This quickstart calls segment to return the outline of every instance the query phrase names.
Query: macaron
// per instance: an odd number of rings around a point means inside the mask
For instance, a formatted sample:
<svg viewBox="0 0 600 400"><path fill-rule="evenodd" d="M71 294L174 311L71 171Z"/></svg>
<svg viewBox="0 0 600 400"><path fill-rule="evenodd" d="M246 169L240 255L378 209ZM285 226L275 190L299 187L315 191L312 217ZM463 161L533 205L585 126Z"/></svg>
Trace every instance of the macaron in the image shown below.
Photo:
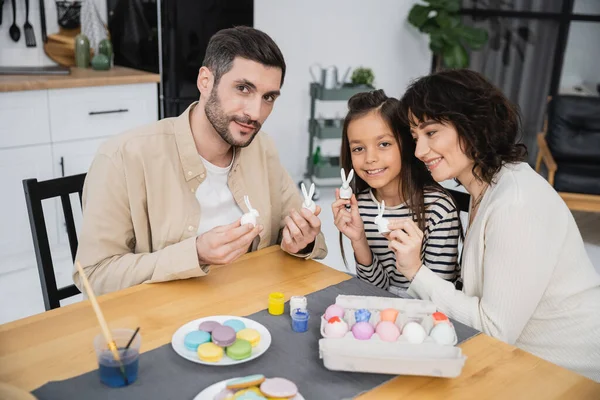
<svg viewBox="0 0 600 400"><path fill-rule="evenodd" d="M242 360L247 358L251 356L252 352L252 346L249 341L242 339L237 339L234 343L226 348L226 352L227 356L234 360Z"/></svg>
<svg viewBox="0 0 600 400"><path fill-rule="evenodd" d="M231 380L226 383L226 388L233 390L239 390L248 388L254 386L258 386L265 381L265 376L261 374L255 374L248 376L237 378Z"/></svg>
<svg viewBox="0 0 600 400"><path fill-rule="evenodd" d="M256 347L259 343L261 338L260 334L257 330L250 328L245 328L236 333L237 338L240 339L247 340L253 346L251 347Z"/></svg>
<svg viewBox="0 0 600 400"><path fill-rule="evenodd" d="M236 338L236 333L232 327L226 326L222 326L222 325L215 328L212 332L212 342L217 345L222 347L226 347L231 345L235 342Z"/></svg>
<svg viewBox="0 0 600 400"><path fill-rule="evenodd" d="M190 332L185 336L184 341L185 348L191 351L197 351L198 346L204 343L211 342L211 335L207 332L197 330L199 331L194 331Z"/></svg>
<svg viewBox="0 0 600 400"><path fill-rule="evenodd" d="M260 385L260 389L267 397L274 398L283 398L285 399L294 397L298 393L298 389L296 385L291 381L284 378L271 378L266 380Z"/></svg>
<svg viewBox="0 0 600 400"><path fill-rule="evenodd" d="M246 328L246 325L241 320L235 319L231 319L226 321L223 323L223 326L228 326L232 328L233 328L236 333L240 331L241 330Z"/></svg>
<svg viewBox="0 0 600 400"><path fill-rule="evenodd" d="M209 320L210 321L205 321L199 324L199 330L204 331L210 333L217 327L222 325L218 322Z"/></svg>
<svg viewBox="0 0 600 400"><path fill-rule="evenodd" d="M205 343L198 346L197 353L200 359L201 360L207 362L216 362L220 361L223 356L224 352L222 348L213 343Z"/></svg>

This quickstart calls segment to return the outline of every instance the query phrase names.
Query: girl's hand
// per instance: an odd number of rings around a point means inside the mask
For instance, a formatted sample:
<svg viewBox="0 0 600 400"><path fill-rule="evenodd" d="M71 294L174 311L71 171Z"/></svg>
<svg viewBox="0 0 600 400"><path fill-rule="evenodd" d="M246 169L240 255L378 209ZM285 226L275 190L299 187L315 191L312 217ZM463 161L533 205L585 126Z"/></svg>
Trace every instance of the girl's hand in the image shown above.
<svg viewBox="0 0 600 400"><path fill-rule="evenodd" d="M364 230L364 225L359 213L357 200L354 194L352 196L349 200L339 198L339 189L336 189L336 200L332 205L332 210L334 217L334 223L337 228L341 232L353 242L358 242L366 238ZM346 205L351 205L350 210L346 209Z"/></svg>
<svg viewBox="0 0 600 400"><path fill-rule="evenodd" d="M393 250L396 256L396 262L398 271L411 281L417 273L422 264L421 257L422 244L424 235L423 233L412 219L408 218L390 220L389 225L390 232L388 238L390 241L388 247Z"/></svg>

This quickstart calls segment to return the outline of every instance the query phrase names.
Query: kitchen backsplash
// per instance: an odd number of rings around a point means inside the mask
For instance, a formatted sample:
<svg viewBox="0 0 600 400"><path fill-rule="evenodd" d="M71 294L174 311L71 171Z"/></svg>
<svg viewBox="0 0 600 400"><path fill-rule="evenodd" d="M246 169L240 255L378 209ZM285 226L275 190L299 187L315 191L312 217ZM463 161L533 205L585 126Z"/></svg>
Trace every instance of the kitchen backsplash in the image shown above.
<svg viewBox="0 0 600 400"><path fill-rule="evenodd" d="M17 24L21 32L21 36L18 42L14 42L9 35L9 29L13 22L12 11L12 0L4 0L2 15L2 25L0 25L0 66L38 66L55 65L54 61L47 57L43 49L41 30L39 1L44 1L46 18L46 30L48 35L58 33L58 27L56 5L54 0L30 0L29 9L29 21L33 27L35 33L36 43L36 47L30 48L26 47L23 29L25 21L25 0L15 0L17 7ZM106 0L83 0L86 1L95 1L99 11L106 22L107 9Z"/></svg>

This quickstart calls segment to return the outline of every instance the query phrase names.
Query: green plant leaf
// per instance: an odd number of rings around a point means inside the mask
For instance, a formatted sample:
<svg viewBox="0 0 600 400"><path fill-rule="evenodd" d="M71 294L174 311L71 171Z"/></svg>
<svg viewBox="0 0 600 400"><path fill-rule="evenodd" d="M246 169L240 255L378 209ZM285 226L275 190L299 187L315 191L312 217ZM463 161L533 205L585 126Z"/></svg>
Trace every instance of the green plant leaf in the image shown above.
<svg viewBox="0 0 600 400"><path fill-rule="evenodd" d="M431 34L435 32L439 31L440 28L438 24L436 23L435 18L430 18L421 26L420 31L427 34Z"/></svg>
<svg viewBox="0 0 600 400"><path fill-rule="evenodd" d="M408 22L417 28L421 28L429 18L429 14L432 8L426 6L418 5L418 4L413 6L409 13L408 18Z"/></svg>
<svg viewBox="0 0 600 400"><path fill-rule="evenodd" d="M461 44L458 44L453 46L445 46L443 53L443 60L445 65L449 68L466 68L469 63L469 57L466 50Z"/></svg>
<svg viewBox="0 0 600 400"><path fill-rule="evenodd" d="M450 15L446 10L442 10L435 16L435 20L440 27L444 29L451 29L457 27L460 23L460 17L456 15Z"/></svg>
<svg viewBox="0 0 600 400"><path fill-rule="evenodd" d="M486 30L479 28L475 28L467 26L463 26L458 29L461 38L471 49L476 50L480 49L484 46L488 39L488 33Z"/></svg>
<svg viewBox="0 0 600 400"><path fill-rule="evenodd" d="M434 54L438 54L441 55L445 46L445 43L440 32L435 32L430 35L430 48Z"/></svg>

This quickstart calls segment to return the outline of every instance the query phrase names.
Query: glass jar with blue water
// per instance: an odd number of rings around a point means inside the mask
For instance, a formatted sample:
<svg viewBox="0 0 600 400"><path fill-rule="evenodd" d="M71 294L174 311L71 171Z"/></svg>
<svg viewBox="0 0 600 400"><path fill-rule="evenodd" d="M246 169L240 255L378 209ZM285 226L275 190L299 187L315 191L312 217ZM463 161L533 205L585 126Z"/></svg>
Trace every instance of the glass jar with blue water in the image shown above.
<svg viewBox="0 0 600 400"><path fill-rule="evenodd" d="M110 332L117 346L120 361L117 361L109 348L103 335L95 336L94 345L99 365L99 376L102 383L110 387L121 387L129 385L135 382L138 376L139 360L139 352L141 344L141 335L138 333L133 336L136 331L128 329L116 329Z"/></svg>

